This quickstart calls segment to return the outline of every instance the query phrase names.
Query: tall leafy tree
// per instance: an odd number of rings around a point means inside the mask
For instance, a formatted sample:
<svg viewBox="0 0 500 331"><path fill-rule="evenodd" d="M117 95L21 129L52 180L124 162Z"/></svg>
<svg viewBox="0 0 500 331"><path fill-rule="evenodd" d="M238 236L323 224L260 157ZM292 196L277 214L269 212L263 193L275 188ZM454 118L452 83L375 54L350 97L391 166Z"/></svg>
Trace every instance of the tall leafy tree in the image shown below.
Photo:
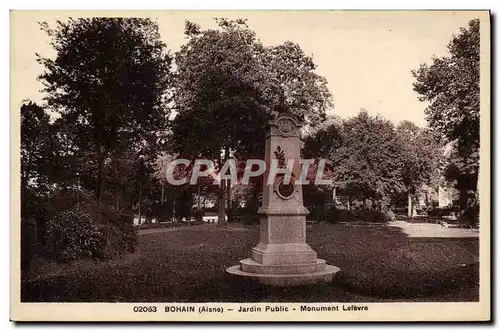
<svg viewBox="0 0 500 331"><path fill-rule="evenodd" d="M46 163L50 162L51 132L50 118L43 108L31 101L27 101L21 105L20 113L21 121L21 182L23 187L27 187L29 183L40 183L46 180L46 171L49 165Z"/></svg>
<svg viewBox="0 0 500 331"><path fill-rule="evenodd" d="M337 150L337 157L340 162L336 165L335 170L338 174L339 181L344 190L350 195L362 195L365 202L368 197L379 201L404 190L401 178L401 163L399 157L401 151L394 125L389 121L379 116L371 117L366 110L362 110L358 115L345 121L343 127L343 143Z"/></svg>
<svg viewBox="0 0 500 331"><path fill-rule="evenodd" d="M49 108L60 115L60 127L69 147L73 149L75 154L92 158L94 167L88 170L94 174L96 196L101 202L105 188L105 164L113 154L130 149L136 151L156 143L160 131L164 129L168 113L166 105L169 100L168 91L171 81L170 71L172 58L167 52L165 43L161 42L157 24L149 19L135 18L80 18L58 23L54 28L45 23L40 26L51 38L51 45L57 53L54 59L38 56L38 61L45 66L45 71L40 75Z"/></svg>
<svg viewBox="0 0 500 331"><path fill-rule="evenodd" d="M22 217L29 217L36 216L38 208L41 208L47 198L50 191L50 185L55 163L54 153L57 146L57 138L53 133L53 129L50 122L50 118L43 108L31 101L27 101L22 104L20 109L21 125L21 213Z"/></svg>
<svg viewBox="0 0 500 331"><path fill-rule="evenodd" d="M398 155L401 163L401 172L402 180L408 196L408 216L412 217L412 198L421 187L425 184L430 185L435 184L440 176L440 172L443 159L443 147L440 136L434 132L428 129L423 129L408 121L403 121L398 125L397 130L398 140L401 145L401 153Z"/></svg>
<svg viewBox="0 0 500 331"><path fill-rule="evenodd" d="M426 113L429 126L440 132L456 149L456 159L460 158L460 162L455 162L455 174L464 174L464 176L454 176L457 180L457 188L461 190L461 208L466 208L474 199L477 188L478 168L478 158L480 139L479 133L480 113L480 21L476 19L470 21L467 28L461 28L459 33L453 36L447 47L450 55L442 57L434 57L431 64L421 64L420 68L412 72L415 78L414 89L419 95L419 100L429 102Z"/></svg>
<svg viewBox="0 0 500 331"><path fill-rule="evenodd" d="M331 96L326 86L326 80L314 73L315 66L311 58L305 55L297 44L289 43L274 47L264 47L243 19L232 21L225 19L217 19L218 29L200 30L199 26L191 22L186 22L186 34L188 41L176 55L177 73L175 83L175 99L178 112L173 124L173 133L177 140L177 151L214 159L219 165L232 155L236 157L262 157L264 149L264 124L279 112L288 112L309 123L317 123L324 115L325 111L331 104ZM224 194L231 195L222 186L220 209L224 210Z"/></svg>

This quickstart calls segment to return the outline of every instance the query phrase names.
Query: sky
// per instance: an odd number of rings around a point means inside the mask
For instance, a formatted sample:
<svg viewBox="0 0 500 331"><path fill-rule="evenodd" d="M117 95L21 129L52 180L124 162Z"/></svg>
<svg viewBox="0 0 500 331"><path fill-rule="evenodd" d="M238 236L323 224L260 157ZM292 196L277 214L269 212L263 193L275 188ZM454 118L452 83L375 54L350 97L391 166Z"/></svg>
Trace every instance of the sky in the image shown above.
<svg viewBox="0 0 500 331"><path fill-rule="evenodd" d="M39 27L37 22L44 21L52 25L58 20L65 20L69 17L108 16L134 16L149 17L158 21L161 37L173 54L186 42L183 23L188 20L200 25L202 29L216 27L213 17L246 18L247 23L264 45L277 45L289 40L298 44L306 54L312 56L317 66L316 72L327 79L329 88L333 96L335 107L327 113L346 118L354 116L363 108L373 115L379 114L395 123L408 119L421 127L426 125L424 110L427 104L418 101L418 97L412 88L413 79L411 71L418 68L421 63L431 63L432 55L443 56L447 54L446 46L454 34L459 32L460 27L466 27L470 19L484 17L485 12L461 11L269 11L162 11L118 12L16 11L11 14L11 84L13 91L13 101L27 99L42 103L43 96L40 92L42 86L37 77L43 70L43 66L37 63L35 53L50 57L55 55L49 44L49 38Z"/></svg>

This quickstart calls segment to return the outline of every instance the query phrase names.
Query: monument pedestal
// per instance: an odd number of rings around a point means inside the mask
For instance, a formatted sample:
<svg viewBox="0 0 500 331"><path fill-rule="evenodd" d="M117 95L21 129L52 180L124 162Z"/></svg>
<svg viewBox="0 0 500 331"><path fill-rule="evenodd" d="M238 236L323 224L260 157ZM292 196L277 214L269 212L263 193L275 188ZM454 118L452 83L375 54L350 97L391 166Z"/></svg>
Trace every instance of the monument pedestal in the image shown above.
<svg viewBox="0 0 500 331"><path fill-rule="evenodd" d="M260 228L260 242L251 250L251 258L241 260L239 264L225 269L229 274L245 277L266 285L283 286L290 286L330 282L340 269L334 266L328 265L325 260L318 259L316 253L306 242L306 215L310 212L303 206L302 187L297 184L283 184L283 178L279 178L273 185L264 185L262 208L257 212L261 215ZM270 122L266 143L266 165L271 165L273 150L279 165L283 166L287 158L296 160L300 160L300 142L298 132L299 125L293 118L281 115L275 122ZM292 174L292 178L298 178L297 170ZM266 184L268 172L264 178Z"/></svg>
<svg viewBox="0 0 500 331"><path fill-rule="evenodd" d="M305 220L305 215L293 215L289 214L275 215L265 215L261 218L260 233L260 242L251 250L251 257L240 261L239 264L225 270L230 274L248 278L265 285L282 286L291 286L332 282L333 276L341 269L334 266L328 265L325 260L317 258L316 252L306 243Z"/></svg>

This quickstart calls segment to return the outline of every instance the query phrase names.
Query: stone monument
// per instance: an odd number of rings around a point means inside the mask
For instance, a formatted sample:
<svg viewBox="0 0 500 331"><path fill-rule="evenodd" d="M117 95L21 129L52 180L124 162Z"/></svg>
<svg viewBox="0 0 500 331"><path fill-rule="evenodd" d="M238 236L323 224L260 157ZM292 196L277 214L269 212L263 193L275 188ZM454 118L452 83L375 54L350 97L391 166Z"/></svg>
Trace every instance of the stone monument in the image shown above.
<svg viewBox="0 0 500 331"><path fill-rule="evenodd" d="M262 205L258 212L260 216L260 242L251 250L251 257L240 261L239 265L232 266L225 270L230 274L255 280L262 284L278 286L290 286L330 282L339 268L326 264L326 260L318 259L316 253L306 242L306 216L309 212L303 205L302 185L295 182L300 177L300 171L294 170L287 185L283 174L277 174L273 184L268 184L269 171L265 172ZM300 130L301 124L294 118L288 115L281 114L274 121L270 121L266 129L265 161L268 169L274 158L280 169L286 167L288 160L300 161L300 151L302 143L300 139Z"/></svg>

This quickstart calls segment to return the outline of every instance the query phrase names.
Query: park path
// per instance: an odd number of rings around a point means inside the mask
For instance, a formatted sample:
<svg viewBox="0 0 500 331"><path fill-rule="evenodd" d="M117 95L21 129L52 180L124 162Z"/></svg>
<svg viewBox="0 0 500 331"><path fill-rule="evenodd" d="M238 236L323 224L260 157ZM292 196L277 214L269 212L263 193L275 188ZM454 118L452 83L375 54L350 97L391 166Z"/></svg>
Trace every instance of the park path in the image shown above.
<svg viewBox="0 0 500 331"><path fill-rule="evenodd" d="M389 222L389 226L398 227L405 233L410 237L421 237L452 238L457 238L470 237L475 238L479 237L479 229L453 228L447 228L443 226L438 224L426 223L411 223L404 221L394 221L390 223Z"/></svg>

